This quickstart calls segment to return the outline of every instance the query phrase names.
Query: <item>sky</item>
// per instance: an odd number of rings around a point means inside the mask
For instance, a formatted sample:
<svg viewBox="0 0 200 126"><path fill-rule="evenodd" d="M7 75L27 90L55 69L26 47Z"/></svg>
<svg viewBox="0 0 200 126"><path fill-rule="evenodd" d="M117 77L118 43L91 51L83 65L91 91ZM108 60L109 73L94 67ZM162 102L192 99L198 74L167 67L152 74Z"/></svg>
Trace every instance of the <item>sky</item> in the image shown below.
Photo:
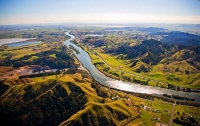
<svg viewBox="0 0 200 126"><path fill-rule="evenodd" d="M58 23L92 23L96 24L109 23L127 24L142 23L165 23L172 24L176 23L187 24L200 24L200 0L0 0L0 25L15 24L23 24Z"/></svg>

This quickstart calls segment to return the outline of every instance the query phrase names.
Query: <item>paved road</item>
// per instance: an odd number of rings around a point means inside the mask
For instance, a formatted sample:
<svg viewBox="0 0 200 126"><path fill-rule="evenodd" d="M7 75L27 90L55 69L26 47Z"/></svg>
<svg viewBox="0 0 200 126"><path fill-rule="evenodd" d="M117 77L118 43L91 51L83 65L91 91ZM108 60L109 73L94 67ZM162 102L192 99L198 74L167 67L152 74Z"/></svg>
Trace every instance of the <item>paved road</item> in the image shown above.
<svg viewBox="0 0 200 126"><path fill-rule="evenodd" d="M169 126L172 126L173 119L174 111L175 104L173 104L171 114L169 124Z"/></svg>

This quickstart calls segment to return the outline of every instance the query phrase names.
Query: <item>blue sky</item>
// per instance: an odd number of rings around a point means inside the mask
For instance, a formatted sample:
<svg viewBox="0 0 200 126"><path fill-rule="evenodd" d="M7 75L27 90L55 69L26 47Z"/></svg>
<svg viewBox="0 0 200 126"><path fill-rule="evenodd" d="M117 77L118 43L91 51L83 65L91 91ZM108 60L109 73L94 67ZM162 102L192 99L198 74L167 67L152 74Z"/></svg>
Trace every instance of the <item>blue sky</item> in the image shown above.
<svg viewBox="0 0 200 126"><path fill-rule="evenodd" d="M49 23L125 23L123 24L130 23L175 23L200 24L200 0L0 0L0 24L26 24Z"/></svg>

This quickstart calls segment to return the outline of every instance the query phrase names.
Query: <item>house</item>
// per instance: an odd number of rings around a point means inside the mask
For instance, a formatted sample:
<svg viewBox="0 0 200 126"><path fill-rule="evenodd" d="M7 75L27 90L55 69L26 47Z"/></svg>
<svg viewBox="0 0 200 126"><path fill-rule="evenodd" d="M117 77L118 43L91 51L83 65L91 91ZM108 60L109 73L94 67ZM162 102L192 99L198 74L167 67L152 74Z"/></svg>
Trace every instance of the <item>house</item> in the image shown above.
<svg viewBox="0 0 200 126"><path fill-rule="evenodd" d="M156 121L160 121L160 118L158 117L153 117L152 121L153 120Z"/></svg>
<svg viewBox="0 0 200 126"><path fill-rule="evenodd" d="M143 109L146 110L150 111L151 109L151 107L146 106L145 105Z"/></svg>

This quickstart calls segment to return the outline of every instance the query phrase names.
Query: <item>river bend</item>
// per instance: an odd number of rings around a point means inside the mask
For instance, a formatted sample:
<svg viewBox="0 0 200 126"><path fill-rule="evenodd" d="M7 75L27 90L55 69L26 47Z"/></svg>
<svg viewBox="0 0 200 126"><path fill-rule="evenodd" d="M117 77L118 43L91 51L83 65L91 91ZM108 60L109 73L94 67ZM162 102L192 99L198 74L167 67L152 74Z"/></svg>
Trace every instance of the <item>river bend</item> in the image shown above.
<svg viewBox="0 0 200 126"><path fill-rule="evenodd" d="M196 100L194 101L200 103L200 93L191 92L187 92L179 91L168 89L158 87L148 86L132 83L116 80L106 76L99 71L92 63L90 58L87 52L86 52L80 47L70 42L72 40L76 38L68 32L66 32L66 35L70 36L70 39L69 39L64 42L69 48L69 45L71 45L77 49L80 53L78 54L74 53L79 60L80 61L82 62L83 66L89 70L92 76L95 80L108 87L117 89L127 91L140 93L153 94L160 95L164 94L177 95L184 97L192 98Z"/></svg>

